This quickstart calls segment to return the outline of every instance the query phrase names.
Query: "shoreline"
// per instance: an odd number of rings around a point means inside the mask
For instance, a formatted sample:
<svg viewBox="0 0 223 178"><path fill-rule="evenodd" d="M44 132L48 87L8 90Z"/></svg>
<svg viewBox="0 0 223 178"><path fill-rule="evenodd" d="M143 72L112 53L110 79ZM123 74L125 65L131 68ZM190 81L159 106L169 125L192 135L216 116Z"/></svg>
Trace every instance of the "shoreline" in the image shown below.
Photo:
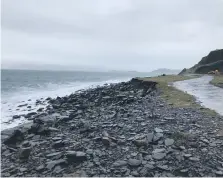
<svg viewBox="0 0 223 178"><path fill-rule="evenodd" d="M128 78L112 79L102 81L90 82L80 82L80 86L76 86L76 84L74 84L74 86L69 88L69 91L66 87L64 91L63 92L63 87L62 85L62 90L58 90L63 94L59 94L56 90L52 92L54 94L50 94L48 90L45 92L49 94L47 95L44 93L42 96L37 89L37 96L40 96L38 97L33 97L33 98L30 96L26 98L26 101L22 98L14 104L12 104L13 109L8 110L7 107L3 110L1 111L6 113L2 113L2 118L6 117L5 121L2 121L1 128L1 130L6 129L12 128L18 126L17 124L20 124L26 122L26 119L27 114L31 113L31 112L41 113L41 111L45 110L47 104L45 99L48 98L56 98L57 96L62 97L72 94L74 92L78 92L82 90L85 90L99 86L103 86L109 83L116 83L128 81L132 78L129 77ZM28 118L30 118L30 116L27 117ZM5 104L7 103L2 103ZM39 111L40 108L40 112Z"/></svg>
<svg viewBox="0 0 223 178"><path fill-rule="evenodd" d="M41 116L35 117L31 124L18 129L17 133L11 135L15 128L8 131L8 135L4 134L5 135L2 141L2 176L66 176L70 177L75 176L177 176L218 176L222 174L221 170L210 168L209 162L217 166L221 164L219 154L223 152L221 145L223 145L222 139L223 133L221 129L223 125L223 121L222 117L218 115L212 116L206 114L196 108L176 107L163 100L162 92L158 86L157 81L142 81L135 78L130 81L93 88L89 89L63 97L58 97L55 99L48 99L50 104L47 108L46 113ZM197 166L201 166L201 169L197 170Z"/></svg>

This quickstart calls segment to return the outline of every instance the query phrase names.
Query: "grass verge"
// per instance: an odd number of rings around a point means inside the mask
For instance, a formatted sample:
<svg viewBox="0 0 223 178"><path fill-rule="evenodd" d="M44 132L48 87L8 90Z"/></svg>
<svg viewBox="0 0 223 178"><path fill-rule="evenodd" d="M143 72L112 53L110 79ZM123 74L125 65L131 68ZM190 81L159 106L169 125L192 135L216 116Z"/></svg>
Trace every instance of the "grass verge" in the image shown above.
<svg viewBox="0 0 223 178"><path fill-rule="evenodd" d="M214 76L213 80L209 82L211 83L211 84L216 86L219 87L223 88L223 75L217 75L219 76Z"/></svg>
<svg viewBox="0 0 223 178"><path fill-rule="evenodd" d="M171 83L178 81L186 80L198 77L196 76L190 76L170 75L165 75L167 76L150 77L140 78L141 80L148 81L154 81L158 83L157 87L161 90L161 96L166 102L174 107L191 108L196 108L200 110L204 113L212 116L216 116L217 114L215 111L210 109L201 107L201 105L197 103L195 97L184 92L175 88L176 87L171 86Z"/></svg>

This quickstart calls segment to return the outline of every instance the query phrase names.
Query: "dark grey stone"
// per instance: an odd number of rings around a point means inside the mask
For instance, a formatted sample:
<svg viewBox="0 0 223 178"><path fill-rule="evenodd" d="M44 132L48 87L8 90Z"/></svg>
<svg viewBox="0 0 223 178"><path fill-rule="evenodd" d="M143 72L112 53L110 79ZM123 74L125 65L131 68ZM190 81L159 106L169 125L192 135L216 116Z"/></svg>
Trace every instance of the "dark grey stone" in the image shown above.
<svg viewBox="0 0 223 178"><path fill-rule="evenodd" d="M129 165L133 167L137 167L141 165L142 161L143 160L133 159L129 159L128 162Z"/></svg>

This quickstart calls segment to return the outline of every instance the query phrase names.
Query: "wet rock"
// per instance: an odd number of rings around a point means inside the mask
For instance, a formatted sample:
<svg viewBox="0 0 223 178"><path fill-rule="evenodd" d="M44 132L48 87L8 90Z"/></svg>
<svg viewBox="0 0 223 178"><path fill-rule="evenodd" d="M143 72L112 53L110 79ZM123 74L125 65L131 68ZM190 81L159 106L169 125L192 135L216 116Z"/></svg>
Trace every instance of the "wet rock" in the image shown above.
<svg viewBox="0 0 223 178"><path fill-rule="evenodd" d="M22 116L18 115L15 115L11 118L16 119L18 119Z"/></svg>
<svg viewBox="0 0 223 178"><path fill-rule="evenodd" d="M27 104L21 104L23 105L18 105L18 107L23 107L29 105Z"/></svg>
<svg viewBox="0 0 223 178"><path fill-rule="evenodd" d="M132 167L137 167L141 165L142 164L142 160L134 159L129 159L128 161L128 165L130 165Z"/></svg>
<svg viewBox="0 0 223 178"><path fill-rule="evenodd" d="M45 108L40 108L36 111L38 112L42 112L44 109Z"/></svg>
<svg viewBox="0 0 223 178"><path fill-rule="evenodd" d="M23 116L26 118L30 118L38 113L35 112L31 112Z"/></svg>
<svg viewBox="0 0 223 178"><path fill-rule="evenodd" d="M51 97L47 97L46 100L47 101L49 101L53 99Z"/></svg>
<svg viewBox="0 0 223 178"><path fill-rule="evenodd" d="M30 133L32 133L42 135L49 135L50 134L50 130L42 124L34 123L28 131Z"/></svg>

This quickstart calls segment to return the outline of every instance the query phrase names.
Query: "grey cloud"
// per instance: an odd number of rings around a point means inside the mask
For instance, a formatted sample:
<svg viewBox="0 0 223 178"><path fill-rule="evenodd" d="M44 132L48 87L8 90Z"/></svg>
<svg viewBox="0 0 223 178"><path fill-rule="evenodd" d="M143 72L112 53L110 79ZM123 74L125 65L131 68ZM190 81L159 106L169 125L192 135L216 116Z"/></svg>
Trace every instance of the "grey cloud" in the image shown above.
<svg viewBox="0 0 223 178"><path fill-rule="evenodd" d="M93 1L89 0L40 0L36 1L32 0L3 0L2 7L2 48L3 64L21 63L44 64L49 63L66 64L70 66L80 65L99 66L103 68L135 70L151 70L157 68L179 68L188 67L198 61L211 50L218 48L222 48L223 42L223 33L223 13L222 8L223 4L223 0L199 0L195 1L191 0L172 0L168 1L162 0L121 0L97 0Z"/></svg>

